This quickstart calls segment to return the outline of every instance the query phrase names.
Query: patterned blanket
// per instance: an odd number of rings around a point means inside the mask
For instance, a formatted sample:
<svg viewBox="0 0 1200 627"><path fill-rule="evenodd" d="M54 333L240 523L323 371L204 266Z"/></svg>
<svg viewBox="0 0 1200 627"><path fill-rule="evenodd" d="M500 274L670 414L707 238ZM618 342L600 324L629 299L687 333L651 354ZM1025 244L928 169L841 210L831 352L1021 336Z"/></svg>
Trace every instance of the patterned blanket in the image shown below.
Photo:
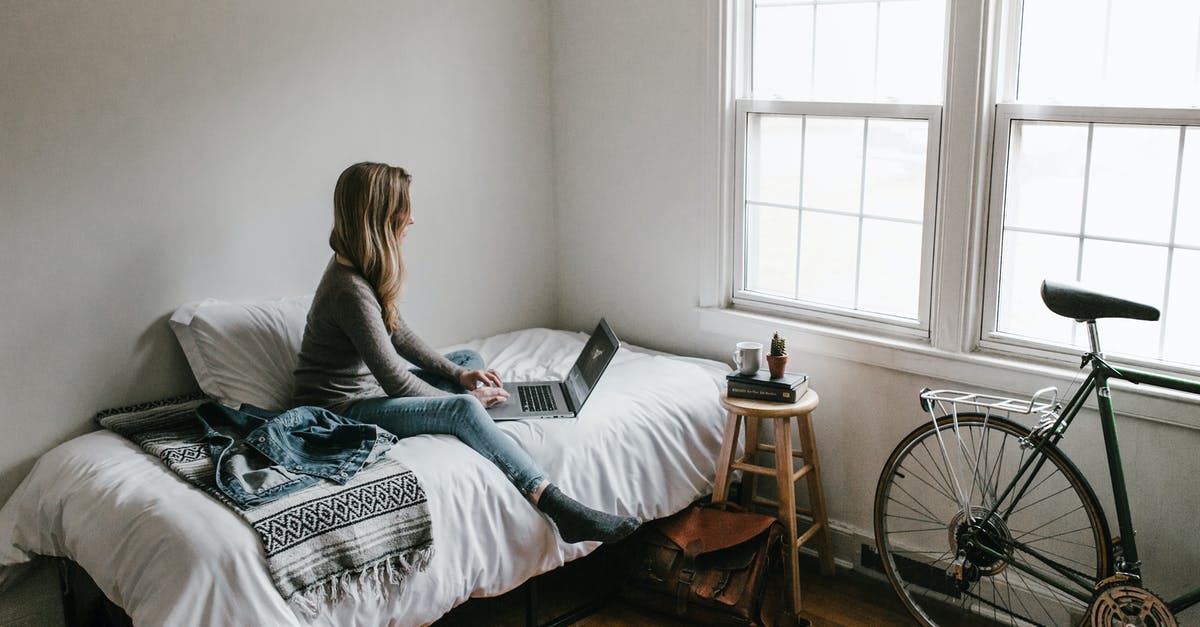
<svg viewBox="0 0 1200 627"><path fill-rule="evenodd" d="M205 444L198 439L204 434L193 410L210 399L191 397L161 401L102 412L95 417L98 424L131 440L184 479L209 494L243 517L260 536L268 569L282 597L309 616L317 614L323 606L347 597L382 596L388 584L400 585L409 573L424 570L432 554L431 524L425 494L415 475L400 463L386 456L360 471L344 487L326 481L248 511L237 508L216 488L214 463Z"/></svg>

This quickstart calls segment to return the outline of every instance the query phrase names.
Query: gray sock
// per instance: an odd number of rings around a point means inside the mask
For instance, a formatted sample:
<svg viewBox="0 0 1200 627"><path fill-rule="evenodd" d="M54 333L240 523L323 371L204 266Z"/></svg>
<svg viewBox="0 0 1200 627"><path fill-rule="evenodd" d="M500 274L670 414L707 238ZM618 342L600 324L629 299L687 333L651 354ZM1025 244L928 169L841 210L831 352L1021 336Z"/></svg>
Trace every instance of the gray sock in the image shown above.
<svg viewBox="0 0 1200 627"><path fill-rule="evenodd" d="M545 487L536 506L547 514L555 523L563 540L569 543L573 543L591 540L605 542L617 541L627 536L640 526L640 521L632 517L615 516L592 509L567 496L552 484Z"/></svg>

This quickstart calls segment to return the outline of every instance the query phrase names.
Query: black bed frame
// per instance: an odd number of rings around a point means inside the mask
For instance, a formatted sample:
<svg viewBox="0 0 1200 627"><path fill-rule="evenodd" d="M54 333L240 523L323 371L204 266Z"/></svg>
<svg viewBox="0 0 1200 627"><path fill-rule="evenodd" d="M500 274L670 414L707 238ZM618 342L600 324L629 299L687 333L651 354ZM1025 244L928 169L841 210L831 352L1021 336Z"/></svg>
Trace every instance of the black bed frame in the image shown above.
<svg viewBox="0 0 1200 627"><path fill-rule="evenodd" d="M472 599L443 618L451 625L456 625L455 614L462 612L461 608L474 603L500 603L511 615L513 606L523 604L525 627L566 627L602 609L616 597L620 580L619 574L623 551L620 544L603 546L592 554L568 564L554 571L529 579L517 589L496 599ZM132 627L132 621L123 609L104 596L87 572L74 561L64 558L57 559L65 623L69 627ZM587 586L575 586L594 590L596 594L558 615L543 621L538 618L555 604L543 602L543 588L554 588L555 579L566 575L586 579Z"/></svg>

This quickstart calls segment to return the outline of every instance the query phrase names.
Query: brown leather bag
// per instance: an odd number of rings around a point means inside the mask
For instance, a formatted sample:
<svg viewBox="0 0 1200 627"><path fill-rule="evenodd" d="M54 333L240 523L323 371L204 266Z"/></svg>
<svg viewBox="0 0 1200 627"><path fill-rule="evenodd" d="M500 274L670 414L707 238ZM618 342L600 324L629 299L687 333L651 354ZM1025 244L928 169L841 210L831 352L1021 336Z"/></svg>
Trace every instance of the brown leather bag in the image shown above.
<svg viewBox="0 0 1200 627"><path fill-rule="evenodd" d="M782 593L786 581L782 565L783 527L774 517L741 511L726 511L721 508L741 508L727 502L714 505L694 505L671 517L646 524L631 541L631 570L622 587L623 597L632 604L670 614L698 625L761 627L796 624L796 617L783 608Z"/></svg>

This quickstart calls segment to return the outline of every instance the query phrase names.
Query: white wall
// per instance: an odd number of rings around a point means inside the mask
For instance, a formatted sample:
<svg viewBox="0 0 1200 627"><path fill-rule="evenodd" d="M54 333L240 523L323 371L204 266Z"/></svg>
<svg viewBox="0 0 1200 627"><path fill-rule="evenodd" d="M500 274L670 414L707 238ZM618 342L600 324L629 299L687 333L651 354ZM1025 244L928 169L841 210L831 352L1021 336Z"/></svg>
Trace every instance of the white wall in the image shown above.
<svg viewBox="0 0 1200 627"><path fill-rule="evenodd" d="M72 435L91 429L90 417L97 409L189 391L195 386L164 319L178 304L197 299L255 300L311 292L327 260L333 184L343 167L363 159L403 165L414 174L415 225L407 240L410 277L403 313L433 343L448 343L509 329L554 323L553 237L549 113L548 11L544 2L361 1L352 3L267 1L31 2L6 2L0 26L0 217L0 309L0 411L10 436L0 440L0 500L5 499L38 455ZM518 231L531 227L535 235L511 246ZM511 270L505 279L496 278L494 269Z"/></svg>
<svg viewBox="0 0 1200 627"><path fill-rule="evenodd" d="M705 298L700 268L714 268L716 227L708 223L718 216L714 154L718 141L717 80L713 74L718 1L677 0L592 2L563 0L552 3L555 196L559 215L560 325L583 329L604 313L623 337L640 344L727 361L733 343L740 339L769 339L769 323L736 328L736 323L703 326L697 307ZM802 344L792 352L792 367L809 373L821 398L816 427L831 518L838 529L838 551L844 559L853 560L861 542L871 542L872 501L879 472L894 444L923 419L915 398L924 386L975 387L961 382L933 381L902 354L886 367L805 351ZM1189 532L1200 500L1190 480L1199 470L1200 431L1126 418L1118 421L1134 506L1141 508L1139 536L1152 585L1160 592L1179 592L1187 574L1200 572L1200 546ZM1100 434L1093 416L1078 420L1065 447L1092 478L1098 493L1109 495Z"/></svg>
<svg viewBox="0 0 1200 627"><path fill-rule="evenodd" d="M402 313L434 344L555 322L547 5L539 1L205 1L178 0L78 2L31 0L5 3L0 29L0 410L7 437L0 438L0 502L7 498L38 456L58 443L92 428L90 417L99 409L191 391L196 386L164 319L180 303L207 297L250 301L310 292L327 260L333 184L342 168L359 160L380 160L404 166L414 175L415 225L407 240L410 280Z"/></svg>

